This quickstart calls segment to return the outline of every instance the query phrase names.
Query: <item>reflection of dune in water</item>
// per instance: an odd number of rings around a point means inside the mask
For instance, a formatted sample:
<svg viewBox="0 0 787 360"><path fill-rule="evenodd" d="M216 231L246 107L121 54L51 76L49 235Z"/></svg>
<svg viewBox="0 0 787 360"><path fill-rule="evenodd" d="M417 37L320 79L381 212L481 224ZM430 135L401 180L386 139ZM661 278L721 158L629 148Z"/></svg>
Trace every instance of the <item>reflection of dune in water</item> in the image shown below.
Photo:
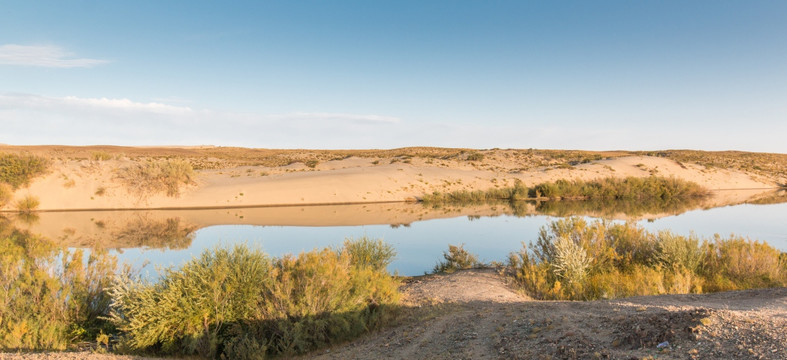
<svg viewBox="0 0 787 360"><path fill-rule="evenodd" d="M465 216L472 218L506 215L523 216L549 215L561 217L575 215L627 220L652 219L675 215L692 210L745 203L764 204L787 202L787 191L716 191L712 197L699 200L661 202L657 201L600 201L596 200L578 201L508 202L434 206L426 206L415 203L389 203L341 205L177 210L43 212L33 221L14 220L15 226L49 238L64 246L75 247L136 248L140 247L180 249L189 247L197 229L218 225L297 226L310 227L380 225L389 224L393 227L406 226L417 221Z"/></svg>

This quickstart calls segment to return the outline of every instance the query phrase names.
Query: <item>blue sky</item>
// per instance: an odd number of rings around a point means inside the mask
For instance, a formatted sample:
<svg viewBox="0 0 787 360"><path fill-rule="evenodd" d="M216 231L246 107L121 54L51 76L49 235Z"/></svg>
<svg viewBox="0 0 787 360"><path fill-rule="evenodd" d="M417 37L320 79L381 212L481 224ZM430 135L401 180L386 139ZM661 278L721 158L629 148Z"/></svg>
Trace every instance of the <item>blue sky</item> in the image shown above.
<svg viewBox="0 0 787 360"><path fill-rule="evenodd" d="M388 148L418 145L485 148L654 149L685 148L711 150L731 149L787 153L787 1L458 1L124 1L0 1L0 143L21 144L219 145L276 148Z"/></svg>

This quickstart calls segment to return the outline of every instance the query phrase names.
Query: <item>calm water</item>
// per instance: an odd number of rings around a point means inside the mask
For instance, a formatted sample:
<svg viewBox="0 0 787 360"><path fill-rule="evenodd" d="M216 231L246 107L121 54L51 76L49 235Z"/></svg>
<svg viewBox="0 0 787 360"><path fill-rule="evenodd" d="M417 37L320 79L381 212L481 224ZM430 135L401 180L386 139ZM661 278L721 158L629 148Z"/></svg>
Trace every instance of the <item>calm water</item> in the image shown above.
<svg viewBox="0 0 787 360"><path fill-rule="evenodd" d="M340 226L281 226L217 225L205 227L196 231L188 248L171 250L131 248L119 249L119 259L137 265L150 262L145 271L149 274L155 274L154 266L177 266L212 247L243 243L259 247L270 255L277 256L325 247L339 247L346 237L368 236L374 238L381 238L395 247L399 254L388 269L403 275L419 275L431 270L449 244L465 244L466 249L478 255L483 261L504 261L508 253L521 249L521 243L535 241L540 228L558 217L543 215L517 217L509 214L491 217L476 217L461 216L413 222L408 226L372 225ZM709 237L717 233L725 236L734 234L764 241L783 251L787 251L787 203L766 205L739 205L703 210L688 211L682 214L649 221L639 221L644 227L651 231L667 229L679 234L695 233L701 237Z"/></svg>

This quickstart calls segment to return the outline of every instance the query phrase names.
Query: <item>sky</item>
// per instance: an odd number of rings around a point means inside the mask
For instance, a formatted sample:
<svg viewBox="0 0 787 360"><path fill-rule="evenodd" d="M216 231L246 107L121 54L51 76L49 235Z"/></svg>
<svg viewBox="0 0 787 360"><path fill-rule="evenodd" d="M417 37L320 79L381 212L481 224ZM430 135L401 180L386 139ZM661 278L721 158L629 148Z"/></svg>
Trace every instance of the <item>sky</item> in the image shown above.
<svg viewBox="0 0 787 360"><path fill-rule="evenodd" d="M416 146L614 150L698 149L787 152L787 1L461 1L457 0L303 1L0 1L0 144L212 145L269 148L353 149Z"/></svg>

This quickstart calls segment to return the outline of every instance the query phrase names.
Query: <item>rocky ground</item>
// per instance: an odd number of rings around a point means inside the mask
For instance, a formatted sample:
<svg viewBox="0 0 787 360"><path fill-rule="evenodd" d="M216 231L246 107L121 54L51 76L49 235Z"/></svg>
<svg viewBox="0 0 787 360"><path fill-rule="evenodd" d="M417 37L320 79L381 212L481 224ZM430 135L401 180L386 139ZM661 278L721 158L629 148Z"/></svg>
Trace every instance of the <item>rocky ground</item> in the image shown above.
<svg viewBox="0 0 787 360"><path fill-rule="evenodd" d="M407 310L410 320L398 326L375 333L351 343L326 350L308 357L335 359L421 358L426 359L744 359L787 359L787 289L783 288L698 295L671 295L588 302L534 301L521 296L511 290L493 270L470 270L448 275L433 275L411 280L404 287L411 309Z"/></svg>

